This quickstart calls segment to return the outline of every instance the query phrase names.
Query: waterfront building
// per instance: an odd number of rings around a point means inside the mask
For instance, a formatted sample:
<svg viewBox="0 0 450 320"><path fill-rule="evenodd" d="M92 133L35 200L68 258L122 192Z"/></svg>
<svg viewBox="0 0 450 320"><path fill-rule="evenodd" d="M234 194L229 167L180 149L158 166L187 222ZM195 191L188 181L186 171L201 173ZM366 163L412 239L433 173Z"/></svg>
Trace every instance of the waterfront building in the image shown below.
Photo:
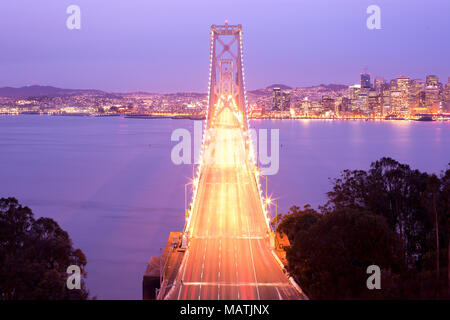
<svg viewBox="0 0 450 320"><path fill-rule="evenodd" d="M389 84L385 84L382 89L381 96L382 111L383 115L389 114L391 110L390 105L390 88Z"/></svg>
<svg viewBox="0 0 450 320"><path fill-rule="evenodd" d="M322 100L322 108L324 113L328 112L332 112L335 113L335 101L332 97L328 96L323 96L321 102Z"/></svg>
<svg viewBox="0 0 450 320"><path fill-rule="evenodd" d="M402 109L402 101L403 103L402 96L402 91L395 88L394 88L390 90L390 113L395 114L400 114Z"/></svg>
<svg viewBox="0 0 450 320"><path fill-rule="evenodd" d="M272 109L277 111L281 110L281 89L279 88L273 88L272 105Z"/></svg>
<svg viewBox="0 0 450 320"><path fill-rule="evenodd" d="M375 115L381 115L383 114L382 110L382 106L381 102L380 95L375 89L373 89L369 91L367 100L368 110L371 113Z"/></svg>
<svg viewBox="0 0 450 320"><path fill-rule="evenodd" d="M440 88L437 86L427 86L425 89L425 107L427 108L427 112L430 113L438 113L440 108Z"/></svg>
<svg viewBox="0 0 450 320"><path fill-rule="evenodd" d="M409 102L410 112L411 114L420 113L424 113L423 109L425 104L425 81L424 81L420 79L416 79L411 81L410 94Z"/></svg>
<svg viewBox="0 0 450 320"><path fill-rule="evenodd" d="M290 109L290 101L291 101L290 97L290 93L288 92L284 92L282 93L281 106L281 110L285 111L289 111Z"/></svg>
<svg viewBox="0 0 450 320"><path fill-rule="evenodd" d="M410 77L405 76L401 76L397 78L396 79L396 87L395 91L397 91L400 93L396 93L396 97L399 97L396 101L396 108L395 112L398 114L409 114L410 112L409 105L410 91L410 87L411 81Z"/></svg>
<svg viewBox="0 0 450 320"><path fill-rule="evenodd" d="M301 108L304 114L307 115L309 114L311 107L311 101L307 98L309 97L305 97L301 102Z"/></svg>
<svg viewBox="0 0 450 320"><path fill-rule="evenodd" d="M444 112L449 113L450 113L450 77L448 77L448 80L445 86L445 88L443 94L443 98Z"/></svg>

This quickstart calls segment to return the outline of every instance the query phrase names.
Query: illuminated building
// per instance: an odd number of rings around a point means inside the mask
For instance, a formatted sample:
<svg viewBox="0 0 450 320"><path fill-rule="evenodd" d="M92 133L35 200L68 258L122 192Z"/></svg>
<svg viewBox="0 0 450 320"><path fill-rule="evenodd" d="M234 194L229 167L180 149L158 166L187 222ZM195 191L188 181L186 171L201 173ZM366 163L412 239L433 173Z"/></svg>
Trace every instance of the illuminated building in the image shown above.
<svg viewBox="0 0 450 320"><path fill-rule="evenodd" d="M428 113L439 113L441 98L440 100L441 89L441 85L437 76L435 75L428 75L426 78L425 97L424 106L426 109Z"/></svg>
<svg viewBox="0 0 450 320"><path fill-rule="evenodd" d="M274 110L281 110L281 89L279 88L273 88L273 92L272 103L273 101L272 108Z"/></svg>
<svg viewBox="0 0 450 320"><path fill-rule="evenodd" d="M354 85L350 86L349 87L349 97L354 100L358 99L358 96L361 89L361 85L357 84Z"/></svg>
<svg viewBox="0 0 450 320"><path fill-rule="evenodd" d="M358 100L356 102L356 109L363 111L367 111L368 109L368 91L366 90L362 91L361 91L358 96Z"/></svg>
<svg viewBox="0 0 450 320"><path fill-rule="evenodd" d="M283 92L282 95L281 105L281 109L284 111L289 111L290 109L290 93L288 92Z"/></svg>
<svg viewBox="0 0 450 320"><path fill-rule="evenodd" d="M349 98L343 97L341 103L339 107L339 111L346 112L352 111L351 110L351 100Z"/></svg>
<svg viewBox="0 0 450 320"><path fill-rule="evenodd" d="M410 93L409 105L411 112L411 114L418 113L423 113L421 109L424 107L425 101L425 84L424 80L416 79L411 82Z"/></svg>
<svg viewBox="0 0 450 320"><path fill-rule="evenodd" d="M389 84L388 86L387 84L383 86L383 89L381 93L381 99L382 109L383 115L388 114L389 114L391 109L390 104L390 93Z"/></svg>
<svg viewBox="0 0 450 320"><path fill-rule="evenodd" d="M410 85L411 81L409 77L405 76L401 76L396 79L396 89L393 91L399 91L395 93L396 98L395 101L395 106L393 105L392 100L392 90L391 93L391 105L393 108L395 113L400 114L405 114L410 113L409 106L410 89Z"/></svg>
<svg viewBox="0 0 450 320"><path fill-rule="evenodd" d="M301 103L301 107L303 111L304 114L307 115L308 115L311 108L311 101L307 98L309 97L305 97L302 101Z"/></svg>
<svg viewBox="0 0 450 320"><path fill-rule="evenodd" d="M333 112L333 114L336 110L335 109L335 100L329 96L323 96L322 99L322 108L324 113L329 112Z"/></svg>
<svg viewBox="0 0 450 320"><path fill-rule="evenodd" d="M440 102L440 90L438 86L427 86L425 89L425 107L427 108L427 112L430 113L437 113L439 112Z"/></svg>
<svg viewBox="0 0 450 320"><path fill-rule="evenodd" d="M444 92L443 93L444 111L448 113L450 113L450 78L449 76L448 81L445 86Z"/></svg>
<svg viewBox="0 0 450 320"><path fill-rule="evenodd" d="M374 82L374 88L377 92L381 92L383 88L384 84L385 86L385 82L384 78L380 77L375 77Z"/></svg>
<svg viewBox="0 0 450 320"><path fill-rule="evenodd" d="M367 100L368 110L372 113L377 115L381 115L383 114L382 110L382 106L380 97L379 93L375 90L374 89L369 91Z"/></svg>
<svg viewBox="0 0 450 320"><path fill-rule="evenodd" d="M390 90L390 113L397 114L401 113L402 107L402 92L400 91L395 88Z"/></svg>
<svg viewBox="0 0 450 320"><path fill-rule="evenodd" d="M371 86L370 74L364 73L365 74L361 74L361 88L364 88L368 89L372 87Z"/></svg>
<svg viewBox="0 0 450 320"><path fill-rule="evenodd" d="M426 86L429 87L435 87L439 86L438 76L434 75L428 75L426 78Z"/></svg>

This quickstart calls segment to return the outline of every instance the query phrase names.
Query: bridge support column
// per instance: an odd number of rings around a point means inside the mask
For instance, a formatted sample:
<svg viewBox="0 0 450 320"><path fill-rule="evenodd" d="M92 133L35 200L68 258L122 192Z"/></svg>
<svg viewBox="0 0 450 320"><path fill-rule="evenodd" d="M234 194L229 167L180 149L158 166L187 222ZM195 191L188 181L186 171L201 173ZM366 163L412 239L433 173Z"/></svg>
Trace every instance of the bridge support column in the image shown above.
<svg viewBox="0 0 450 320"><path fill-rule="evenodd" d="M151 257L146 269L145 273L143 277L142 290L143 300L156 300L156 291L161 287L160 280L160 269L161 257Z"/></svg>

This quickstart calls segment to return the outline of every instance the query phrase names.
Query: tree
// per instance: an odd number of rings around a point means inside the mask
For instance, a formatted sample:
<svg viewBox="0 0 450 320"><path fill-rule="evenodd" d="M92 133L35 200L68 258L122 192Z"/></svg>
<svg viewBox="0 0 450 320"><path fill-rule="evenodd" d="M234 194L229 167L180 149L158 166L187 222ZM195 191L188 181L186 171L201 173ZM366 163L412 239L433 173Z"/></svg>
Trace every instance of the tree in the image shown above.
<svg viewBox="0 0 450 320"><path fill-rule="evenodd" d="M292 206L289 211L287 215L281 216L279 220L280 222L277 229L278 232L282 232L287 235L290 242L294 242L296 235L300 232L305 232L321 218L320 214L309 206L310 205L305 205L303 211L297 206Z"/></svg>
<svg viewBox="0 0 450 320"><path fill-rule="evenodd" d="M401 276L403 285L399 285L399 290L403 290L403 297L416 298L445 297L443 281L440 270L447 267L447 287L450 294L450 169L442 173L440 177L417 170L413 170L407 165L390 158L383 158L371 164L369 171L357 170L346 170L342 172L341 176L333 181L333 189L327 193L329 199L325 206L320 207L323 213L328 214L340 211L352 210L369 212L384 218L392 232L397 234L404 249L402 263L406 264L406 269Z"/></svg>
<svg viewBox="0 0 450 320"><path fill-rule="evenodd" d="M424 263L423 259L429 252L430 247L429 236L434 230L440 228L435 223L434 214L431 208L433 201L429 197L437 196L437 190L431 191L430 176L417 170L412 170L408 165L400 163L390 158L383 158L371 164L369 171L344 171L339 179L334 180L333 190L327 193L329 200L325 207L325 211L330 211L335 209L350 208L367 211L385 217L391 229L399 235L405 248L404 255L405 262L412 268L420 267ZM439 216L437 221L442 221Z"/></svg>
<svg viewBox="0 0 450 320"><path fill-rule="evenodd" d="M429 212L430 220L434 222L435 236L435 243L436 273L436 278L438 282L440 278L440 248L439 241L440 243L439 234L439 217L437 207L437 203L439 195L440 187L440 180L435 174L429 176L427 180L427 187L423 197L423 201L428 213Z"/></svg>
<svg viewBox="0 0 450 320"><path fill-rule="evenodd" d="M443 223L442 230L444 230L443 235L444 241L446 242L447 252L447 287L449 297L450 295L450 162L446 171L442 173L441 178L441 194L439 198L440 199L438 209L442 218Z"/></svg>
<svg viewBox="0 0 450 320"><path fill-rule="evenodd" d="M376 290L368 290L366 286L367 272L367 267L374 264L379 265L384 272L384 277L388 277L392 273L397 273L402 266L399 257L401 253L401 244L396 234L391 231L384 218L354 209L342 209L319 216L309 213L292 213L282 220L287 224L301 221L308 221L298 230L287 254L289 269L312 299L355 299L380 297L380 292ZM388 291L385 287L383 291L384 297Z"/></svg>
<svg viewBox="0 0 450 320"><path fill-rule="evenodd" d="M0 300L35 299L57 300L62 299L88 299L88 293L83 282L86 275L84 268L87 262L84 253L79 249L74 249L71 240L68 235L54 220L47 218L34 219L32 211L27 207L22 207L15 198L0 198ZM80 290L67 290L66 282L68 275L66 271L69 265L78 265L82 271L82 285Z"/></svg>

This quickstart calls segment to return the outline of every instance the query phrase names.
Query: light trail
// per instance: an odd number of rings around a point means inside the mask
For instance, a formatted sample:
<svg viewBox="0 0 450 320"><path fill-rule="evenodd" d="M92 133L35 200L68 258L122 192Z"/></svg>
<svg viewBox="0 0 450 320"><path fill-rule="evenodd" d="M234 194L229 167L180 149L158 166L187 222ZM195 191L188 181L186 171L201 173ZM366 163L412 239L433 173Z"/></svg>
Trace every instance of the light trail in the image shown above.
<svg viewBox="0 0 450 320"><path fill-rule="evenodd" d="M197 198L193 200L190 217L191 221L185 231L189 236L189 244L175 283L165 298L170 299L300 299L305 298L291 283L274 257L270 243L266 215L257 181L256 166L249 160L245 146L245 136L240 125L240 119L226 105L217 116L213 130L205 146L202 161L203 165L198 180Z"/></svg>

